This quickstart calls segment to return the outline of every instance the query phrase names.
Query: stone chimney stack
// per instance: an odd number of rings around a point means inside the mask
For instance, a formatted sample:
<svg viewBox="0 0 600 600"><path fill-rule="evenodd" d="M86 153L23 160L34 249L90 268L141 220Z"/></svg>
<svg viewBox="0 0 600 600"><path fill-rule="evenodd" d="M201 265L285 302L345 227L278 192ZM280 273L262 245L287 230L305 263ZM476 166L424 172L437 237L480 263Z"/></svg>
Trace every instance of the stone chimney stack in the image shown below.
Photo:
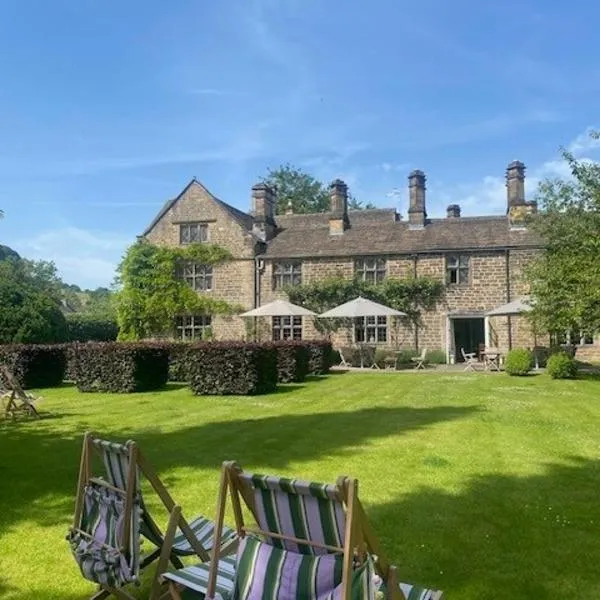
<svg viewBox="0 0 600 600"><path fill-rule="evenodd" d="M329 185L330 205L330 212L329 223L331 235L342 235L349 225L348 212L348 189L346 184L340 179L336 179Z"/></svg>
<svg viewBox="0 0 600 600"><path fill-rule="evenodd" d="M253 231L261 240L266 241L272 237L275 229L275 209L276 199L274 191L265 183L260 183L252 186L252 203Z"/></svg>
<svg viewBox="0 0 600 600"><path fill-rule="evenodd" d="M419 229L424 227L427 215L426 210L426 197L425 193L426 189L426 177L422 170L415 170L410 173L408 178L409 182L409 208L408 213L410 229Z"/></svg>
<svg viewBox="0 0 600 600"><path fill-rule="evenodd" d="M447 218L451 219L454 218L459 218L461 215L461 210L459 205L455 204L452 204L447 207Z"/></svg>
<svg viewBox="0 0 600 600"><path fill-rule="evenodd" d="M515 160L510 163L507 168L506 173L507 201L507 212L510 212L510 208L514 206L521 206L525 204L525 166L522 162Z"/></svg>

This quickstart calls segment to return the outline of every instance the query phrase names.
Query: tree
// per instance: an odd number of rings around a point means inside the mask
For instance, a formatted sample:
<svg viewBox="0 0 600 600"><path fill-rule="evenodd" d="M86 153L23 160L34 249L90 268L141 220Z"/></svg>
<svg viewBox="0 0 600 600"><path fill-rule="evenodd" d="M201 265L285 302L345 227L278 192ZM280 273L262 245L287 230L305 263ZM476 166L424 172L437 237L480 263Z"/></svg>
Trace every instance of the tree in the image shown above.
<svg viewBox="0 0 600 600"><path fill-rule="evenodd" d="M119 326L119 340L137 340L162 335L172 334L177 316L199 314L210 315L231 313L234 309L228 303L194 291L177 273L184 263L191 262L214 265L232 258L229 252L217 246L209 244L193 244L183 247L160 247L141 240L129 247L118 269L118 283L121 287L116 297L117 318Z"/></svg>
<svg viewBox="0 0 600 600"><path fill-rule="evenodd" d="M534 306L531 316L537 329L548 331L566 331L574 328L591 333L600 330L600 164L578 160L565 149L562 154L571 171L572 179L547 179L540 184L537 197L541 210L531 218L531 226L540 236L544 243L544 250L528 269ZM598 139L598 133L591 133L593 138Z"/></svg>
<svg viewBox="0 0 600 600"><path fill-rule="evenodd" d="M329 211L330 202L327 186L302 170L287 163L276 169L269 169L267 175L262 181L277 191L277 203L276 210L277 214L284 214L289 207L290 203L294 213L316 213ZM365 205L354 197L349 196L349 210L359 210L365 208L376 208L371 202Z"/></svg>
<svg viewBox="0 0 600 600"><path fill-rule="evenodd" d="M61 342L66 340L67 331L65 319L59 307L59 297L56 293L56 269L52 263L29 261L12 257L0 262L0 343L42 343Z"/></svg>

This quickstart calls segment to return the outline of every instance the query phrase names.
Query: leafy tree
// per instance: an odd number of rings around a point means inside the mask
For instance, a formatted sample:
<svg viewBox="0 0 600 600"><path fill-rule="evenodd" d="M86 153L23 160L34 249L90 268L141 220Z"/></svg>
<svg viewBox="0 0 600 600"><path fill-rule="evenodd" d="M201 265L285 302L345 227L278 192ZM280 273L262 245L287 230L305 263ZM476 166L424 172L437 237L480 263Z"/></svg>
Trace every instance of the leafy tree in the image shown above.
<svg viewBox="0 0 600 600"><path fill-rule="evenodd" d="M264 183L277 190L277 205L276 210L277 214L284 214L288 208L290 203L294 213L316 213L329 211L330 201L327 186L299 168L294 167L287 163L276 169L269 169L267 176L263 178ZM365 208L376 208L371 202L365 205L354 197L349 197L349 210L359 210Z"/></svg>
<svg viewBox="0 0 600 600"><path fill-rule="evenodd" d="M540 184L537 197L541 210L531 218L531 226L544 241L544 250L537 260L533 262L528 271L534 303L532 318L537 329L548 331L564 331L575 328L588 332L600 331L600 164L578 160L569 152L565 150L562 155L571 170L572 178L566 180L558 179L545 180ZM592 133L593 138L598 138L598 134Z"/></svg>
<svg viewBox="0 0 600 600"><path fill-rule="evenodd" d="M217 246L208 244L194 244L184 247L159 247L142 240L130 246L118 268L118 283L121 287L116 297L116 306L120 340L136 340L172 333L176 316L184 314L229 314L235 309L227 303L196 292L177 276L178 267L184 261L215 265L232 257L227 251Z"/></svg>
<svg viewBox="0 0 600 600"><path fill-rule="evenodd" d="M56 291L56 270L52 263L27 261L22 259L9 258L0 262L0 343L41 343L60 342L66 339L67 331L65 319L59 307L59 296Z"/></svg>

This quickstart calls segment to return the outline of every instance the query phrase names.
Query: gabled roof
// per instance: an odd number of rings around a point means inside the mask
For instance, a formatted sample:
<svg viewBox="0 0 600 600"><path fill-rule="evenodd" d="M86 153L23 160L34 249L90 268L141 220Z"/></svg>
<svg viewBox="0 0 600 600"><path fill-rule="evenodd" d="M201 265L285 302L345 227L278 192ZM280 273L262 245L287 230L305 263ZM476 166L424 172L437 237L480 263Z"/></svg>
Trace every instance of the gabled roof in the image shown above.
<svg viewBox="0 0 600 600"><path fill-rule="evenodd" d="M248 231L252 231L252 217L246 213L226 203L215 196L203 185L199 181L194 178L188 183L178 196L167 201L163 206L150 224L145 230L141 236L147 235L173 206L180 200L192 185L197 185L229 214L237 222Z"/></svg>
<svg viewBox="0 0 600 600"><path fill-rule="evenodd" d="M307 215L286 215L277 217L278 232L275 238L270 241L264 254L266 258L323 257L386 254L406 254L466 250L478 250L525 247L535 248L542 246L538 238L532 231L511 229L508 218L501 216L449 218L428 220L423 229L411 229L406 221L396 220L394 210L386 210L349 212L350 227L340 235L329 235L329 214Z"/></svg>

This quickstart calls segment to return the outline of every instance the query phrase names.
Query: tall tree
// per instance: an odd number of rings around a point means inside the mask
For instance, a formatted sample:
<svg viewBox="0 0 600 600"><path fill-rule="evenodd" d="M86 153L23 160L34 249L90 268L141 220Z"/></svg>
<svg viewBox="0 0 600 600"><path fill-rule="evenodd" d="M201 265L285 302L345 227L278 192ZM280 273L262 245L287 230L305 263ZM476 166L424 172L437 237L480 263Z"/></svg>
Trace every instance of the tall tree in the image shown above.
<svg viewBox="0 0 600 600"><path fill-rule="evenodd" d="M548 331L564 331L574 328L591 333L600 331L600 164L576 159L573 154L565 150L562 155L572 173L569 179L548 179L540 184L537 198L541 210L531 219L531 225L544 241L545 249L529 270L531 289L535 305L532 316L538 328ZM591 133L594 140L599 138L598 133Z"/></svg>
<svg viewBox="0 0 600 600"><path fill-rule="evenodd" d="M287 163L275 169L269 169L267 176L263 178L263 182L276 189L277 193L277 203L276 212L283 215L290 206L296 214L327 212L329 208L329 194L326 185L301 169ZM352 196L349 196L349 210L357 210L376 207L370 203L364 204Z"/></svg>

